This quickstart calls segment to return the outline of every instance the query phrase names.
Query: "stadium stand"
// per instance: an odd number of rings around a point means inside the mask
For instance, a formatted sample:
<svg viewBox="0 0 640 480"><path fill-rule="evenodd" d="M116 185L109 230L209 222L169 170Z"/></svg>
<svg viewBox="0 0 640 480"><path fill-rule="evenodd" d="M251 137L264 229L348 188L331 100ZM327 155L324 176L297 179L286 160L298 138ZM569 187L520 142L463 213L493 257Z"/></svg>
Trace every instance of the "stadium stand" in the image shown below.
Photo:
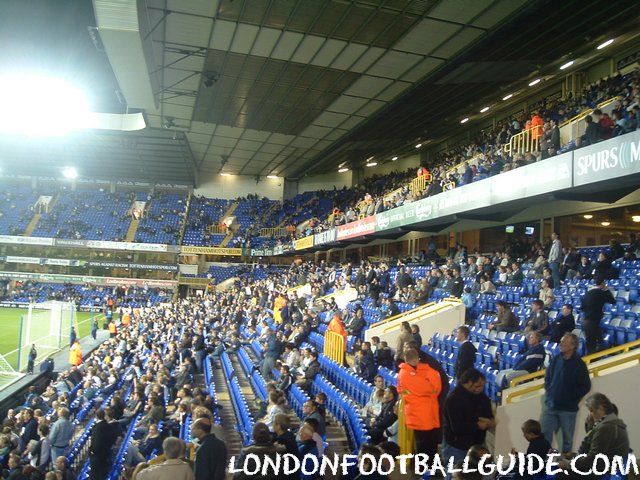
<svg viewBox="0 0 640 480"><path fill-rule="evenodd" d="M637 31L638 2L523 1L451 2L268 2L172 2L169 10L140 2L135 9L96 0L67 13L89 42L59 53L40 39L41 58L82 58L86 67L66 76L86 81L93 102L110 113L91 112L93 127L51 138L2 132L25 116L9 111L0 122L0 154L5 185L0 201L0 323L6 342L0 342L0 475L3 480L216 480L260 478L371 480L442 478L437 474L362 474L356 464L336 474L262 475L236 471L247 458L275 458L286 451L307 464L346 454L388 462L381 454L440 454L444 464L476 463L484 451L499 462L508 452L557 453L563 469L596 460L629 462L640 438L640 420L632 393L640 370L640 76ZM32 313L32 306L54 300L69 302L92 315L90 333L78 324L56 353L41 363L34 342L26 366L9 364L10 345L20 311L41 322L56 310ZM77 120L70 101L51 118L22 99L31 124L63 128ZM44 11L5 15L10 21L28 18L43 37L57 39L50 29L70 26ZM443 478L560 480L578 475L483 475L458 472ZM9 104L20 88L5 88L3 56L0 60L0 104ZM11 29L6 48L12 69L18 66L11 41L21 33ZM628 480L635 476L606 471L585 478ZM26 98L47 103L47 80ZM77 337L91 334L95 342L84 356Z"/></svg>

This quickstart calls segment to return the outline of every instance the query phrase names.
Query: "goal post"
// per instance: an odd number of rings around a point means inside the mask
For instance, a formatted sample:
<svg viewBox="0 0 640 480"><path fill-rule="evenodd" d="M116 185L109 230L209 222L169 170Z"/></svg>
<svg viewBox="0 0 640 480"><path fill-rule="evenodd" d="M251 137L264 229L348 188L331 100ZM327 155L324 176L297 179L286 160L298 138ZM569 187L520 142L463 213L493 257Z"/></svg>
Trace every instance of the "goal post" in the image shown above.
<svg viewBox="0 0 640 480"><path fill-rule="evenodd" d="M17 370L22 371L26 370L32 345L36 348L37 354L35 362L36 365L52 354L69 345L71 329L72 326L77 328L76 309L75 304L71 302L49 301L29 305L27 313L22 315L19 338L19 352Z"/></svg>

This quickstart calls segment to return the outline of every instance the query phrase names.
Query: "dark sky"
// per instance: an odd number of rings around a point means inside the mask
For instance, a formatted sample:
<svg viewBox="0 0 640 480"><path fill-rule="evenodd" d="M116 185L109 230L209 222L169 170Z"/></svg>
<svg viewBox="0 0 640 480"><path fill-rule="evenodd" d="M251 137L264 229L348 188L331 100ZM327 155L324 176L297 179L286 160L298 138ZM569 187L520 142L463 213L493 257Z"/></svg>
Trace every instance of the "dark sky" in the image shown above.
<svg viewBox="0 0 640 480"><path fill-rule="evenodd" d="M96 24L91 0L0 0L0 74L12 73L17 74L34 72L43 75L59 76L66 79L83 90L86 94L94 111L115 113L122 111L123 107L118 102L115 93L117 85L106 54L95 49L87 28Z"/></svg>

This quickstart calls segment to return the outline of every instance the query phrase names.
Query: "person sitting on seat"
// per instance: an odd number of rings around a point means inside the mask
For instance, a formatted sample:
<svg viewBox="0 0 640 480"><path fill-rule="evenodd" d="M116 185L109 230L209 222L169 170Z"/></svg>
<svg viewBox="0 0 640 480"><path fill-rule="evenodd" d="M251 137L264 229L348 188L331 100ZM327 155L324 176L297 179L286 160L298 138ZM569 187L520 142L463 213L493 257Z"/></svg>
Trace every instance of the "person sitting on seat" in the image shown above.
<svg viewBox="0 0 640 480"><path fill-rule="evenodd" d="M495 330L498 332L504 332L511 333L517 331L519 326L518 318L515 315L508 304L502 300L499 300L496 304L498 311L498 316L497 321L490 324L488 328L491 330Z"/></svg>
<svg viewBox="0 0 640 480"><path fill-rule="evenodd" d="M516 378L537 371L543 367L546 354L544 347L541 343L543 337L539 332L533 331L528 334L527 340L530 348L523 354L521 359L514 365L512 369L501 370L496 377L496 383L499 387L504 388L508 387L510 382Z"/></svg>
<svg viewBox="0 0 640 480"><path fill-rule="evenodd" d="M371 420L369 432L372 443L376 444L379 443L383 440L385 430L391 426L397 419L397 415L394 411L394 407L398 399L398 392L395 386L388 386L384 392L382 406L379 414Z"/></svg>

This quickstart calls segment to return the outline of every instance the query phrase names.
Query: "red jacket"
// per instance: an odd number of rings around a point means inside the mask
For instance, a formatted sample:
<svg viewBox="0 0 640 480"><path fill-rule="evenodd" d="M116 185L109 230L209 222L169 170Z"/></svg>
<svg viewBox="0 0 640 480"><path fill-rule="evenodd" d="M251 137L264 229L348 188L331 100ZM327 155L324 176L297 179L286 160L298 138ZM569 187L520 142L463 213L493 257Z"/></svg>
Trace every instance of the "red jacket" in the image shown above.
<svg viewBox="0 0 640 480"><path fill-rule="evenodd" d="M410 429L423 431L432 430L440 427L440 417L438 397L442 387L440 373L425 363L420 362L415 368L406 363L401 363L397 379L398 392L403 395L405 422Z"/></svg>

